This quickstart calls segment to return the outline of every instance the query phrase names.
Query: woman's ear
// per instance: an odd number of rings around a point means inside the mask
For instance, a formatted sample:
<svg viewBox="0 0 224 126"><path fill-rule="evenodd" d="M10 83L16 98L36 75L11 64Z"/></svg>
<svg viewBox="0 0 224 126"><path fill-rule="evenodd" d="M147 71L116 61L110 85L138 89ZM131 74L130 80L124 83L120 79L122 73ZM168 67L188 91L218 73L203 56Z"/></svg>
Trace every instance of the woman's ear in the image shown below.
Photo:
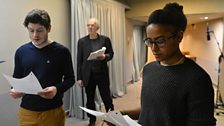
<svg viewBox="0 0 224 126"><path fill-rule="evenodd" d="M47 30L49 33L51 30L51 24Z"/></svg>
<svg viewBox="0 0 224 126"><path fill-rule="evenodd" d="M183 36L183 31L179 31L177 34L177 37L176 37L179 43L180 41L181 43Z"/></svg>

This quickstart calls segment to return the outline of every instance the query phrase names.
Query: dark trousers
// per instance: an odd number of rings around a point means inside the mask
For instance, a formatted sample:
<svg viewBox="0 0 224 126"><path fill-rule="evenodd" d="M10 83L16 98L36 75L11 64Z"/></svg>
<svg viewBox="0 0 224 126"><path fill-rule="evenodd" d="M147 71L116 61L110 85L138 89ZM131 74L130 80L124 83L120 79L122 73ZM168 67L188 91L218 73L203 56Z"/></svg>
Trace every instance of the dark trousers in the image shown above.
<svg viewBox="0 0 224 126"><path fill-rule="evenodd" d="M112 98L110 92L109 81L103 73L91 73L91 76L88 84L85 89L87 97L87 105L86 103L87 108L92 110L96 110L95 105L95 96L96 86L98 86L99 92L105 106L106 111L108 112L110 110L114 110L114 107L112 102ZM92 115L87 113L87 115L90 119L90 122L94 122L96 121L96 117Z"/></svg>

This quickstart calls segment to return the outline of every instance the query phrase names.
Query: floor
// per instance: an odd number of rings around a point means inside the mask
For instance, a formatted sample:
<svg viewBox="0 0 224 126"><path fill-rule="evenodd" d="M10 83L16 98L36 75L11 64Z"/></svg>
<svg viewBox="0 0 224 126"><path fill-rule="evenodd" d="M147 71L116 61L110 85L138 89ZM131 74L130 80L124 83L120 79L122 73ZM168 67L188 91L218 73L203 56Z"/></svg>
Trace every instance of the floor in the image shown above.
<svg viewBox="0 0 224 126"><path fill-rule="evenodd" d="M140 106L140 94L141 86L140 82L136 82L138 83L130 84L128 87L127 91L128 93L122 97L113 99L114 104L115 108L115 110L121 110L132 109L136 108ZM88 120L81 120L73 118L67 118L66 122L66 126L88 126ZM215 126L224 126L224 113L224 109L215 109L215 117L217 120L217 125ZM101 120L97 119L96 126L102 126L102 122L103 123ZM218 112L223 112L218 115L216 113ZM103 126L107 126L105 124L105 122ZM216 91L215 87L214 88ZM102 111L104 111L103 109Z"/></svg>

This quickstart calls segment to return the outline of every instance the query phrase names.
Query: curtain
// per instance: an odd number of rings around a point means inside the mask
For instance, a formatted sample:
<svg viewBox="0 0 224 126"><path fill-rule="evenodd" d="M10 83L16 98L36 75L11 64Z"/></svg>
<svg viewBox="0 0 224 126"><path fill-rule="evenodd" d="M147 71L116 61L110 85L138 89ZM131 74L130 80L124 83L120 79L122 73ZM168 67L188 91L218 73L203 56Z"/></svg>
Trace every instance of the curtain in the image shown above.
<svg viewBox="0 0 224 126"><path fill-rule="evenodd" d="M71 50L75 72L76 73L76 69L77 64L76 60L77 54L77 43L80 38L88 34L86 26L89 18L94 17L98 19L100 26L99 33L106 36L110 37L114 51L114 58L108 63L110 79L110 84L111 92L114 97L118 97L123 95L126 90L126 84L124 81L124 51L125 35L125 6L115 1L111 0L71 0L71 39L71 46L72 44ZM84 112L77 106L85 106L86 99L85 96L84 89L82 89L76 84L70 90L70 99L69 112L69 116L80 118L84 118ZM98 93L96 93L97 101L101 100L100 99Z"/></svg>
<svg viewBox="0 0 224 126"><path fill-rule="evenodd" d="M134 82L139 81L141 77L141 72L146 60L146 47L143 41L144 36L143 31L143 30L142 26L134 26L133 35L133 73L132 78Z"/></svg>

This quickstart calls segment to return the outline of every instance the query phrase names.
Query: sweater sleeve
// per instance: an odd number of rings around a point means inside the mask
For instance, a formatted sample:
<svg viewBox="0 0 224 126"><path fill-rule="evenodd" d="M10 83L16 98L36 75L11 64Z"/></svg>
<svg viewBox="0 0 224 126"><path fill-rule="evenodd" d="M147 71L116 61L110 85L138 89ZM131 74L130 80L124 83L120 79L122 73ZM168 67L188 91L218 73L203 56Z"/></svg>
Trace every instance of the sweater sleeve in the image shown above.
<svg viewBox="0 0 224 126"><path fill-rule="evenodd" d="M197 78L195 81L197 83L195 83L190 86L189 87L188 92L189 90L188 96L189 94L187 101L188 99L188 112L189 116L188 121L188 126L215 126L216 124L216 120L214 117L214 91L212 85L211 79L210 79L209 75L201 73Z"/></svg>
<svg viewBox="0 0 224 126"><path fill-rule="evenodd" d="M68 90L68 89L74 85L75 81L74 73L73 68L72 60L71 55L68 49L65 49L63 57L64 57L63 71L63 75L64 74L62 83L56 85L57 91L59 93L63 93Z"/></svg>
<svg viewBox="0 0 224 126"><path fill-rule="evenodd" d="M13 77L16 78L22 78L23 76L22 71L23 71L20 61L20 55L19 50L17 50L14 57L14 68Z"/></svg>
<svg viewBox="0 0 224 126"><path fill-rule="evenodd" d="M83 62L82 56L83 58L83 49L81 43L81 39L78 40L77 56L77 80L82 80L82 75L81 71L83 70L81 70Z"/></svg>
<svg viewBox="0 0 224 126"><path fill-rule="evenodd" d="M105 38L106 45L106 49L105 56L106 56L105 60L108 61L112 59L114 54L111 42L110 38L106 37Z"/></svg>

